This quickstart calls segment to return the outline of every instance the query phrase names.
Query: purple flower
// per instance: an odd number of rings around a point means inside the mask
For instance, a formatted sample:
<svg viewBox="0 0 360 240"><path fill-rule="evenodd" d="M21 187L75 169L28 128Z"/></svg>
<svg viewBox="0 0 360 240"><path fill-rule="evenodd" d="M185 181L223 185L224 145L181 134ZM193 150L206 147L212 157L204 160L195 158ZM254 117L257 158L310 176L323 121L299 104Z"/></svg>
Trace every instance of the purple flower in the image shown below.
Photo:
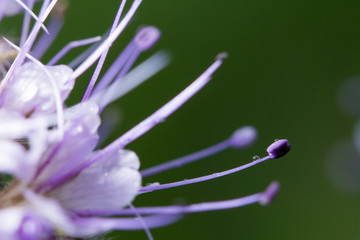
<svg viewBox="0 0 360 240"><path fill-rule="evenodd" d="M161 52L154 55L137 67L132 67L140 53L152 47L160 37L160 30L151 26L142 28L105 73L99 78L107 54L111 45L119 36L141 4L141 0L134 0L128 11L123 15L125 1L121 2L119 9L108 35L103 38L97 37L75 41L69 44L47 63L43 64L38 60L51 44L62 24L61 14L50 14L55 6L56 0L39 1L41 5L40 12L36 15L32 11L35 0L26 1L27 5L18 0L15 7L16 11L9 12L4 3L0 3L0 16L10 15L20 11L24 13L24 21L19 46L6 39L0 41L0 51L3 58L0 63L2 78L0 88L0 171L9 175L13 178L0 194L0 228L0 239L51 239L59 237L87 237L96 235L112 230L133 230L144 229L151 240L149 229L170 224L180 219L186 213L217 210L238 207L258 202L263 205L269 204L279 191L279 183L272 182L265 191L236 199L214 202L208 202L182 206L134 207L132 202L138 195L169 188L205 181L234 173L270 159L282 157L291 149L287 139L278 140L268 147L268 156L229 170L182 181L163 184L157 183L142 187L142 178L175 168L207 157L230 147L241 149L250 145L258 138L255 128L248 126L238 129L227 139L208 148L145 170L139 171L140 161L135 152L123 148L166 119L210 81L212 75L221 65L226 55L220 53L211 65L191 84L165 105L104 148L98 150L99 138L98 129L101 123L100 114L109 103L119 98L165 67L168 61L167 55ZM97 61L97 66L80 103L67 108L64 103L72 90L76 80ZM66 53L73 48L93 43L90 48L68 65L56 65ZM35 22L33 28L29 32L29 24L32 17ZM38 36L41 29L51 34ZM48 26L43 24L46 18L50 18Z"/></svg>

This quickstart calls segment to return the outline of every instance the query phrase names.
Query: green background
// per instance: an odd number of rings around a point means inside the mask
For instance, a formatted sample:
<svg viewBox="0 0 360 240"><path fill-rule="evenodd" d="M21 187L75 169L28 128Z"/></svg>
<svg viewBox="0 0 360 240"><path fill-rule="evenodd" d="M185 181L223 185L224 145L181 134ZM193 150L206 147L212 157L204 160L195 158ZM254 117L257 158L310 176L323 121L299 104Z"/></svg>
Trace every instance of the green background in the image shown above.
<svg viewBox="0 0 360 240"><path fill-rule="evenodd" d="M196 151L226 138L237 128L244 125L253 125L258 129L259 137L255 145L243 151L229 150L188 166L145 179L143 183L177 181L228 169L250 161L254 155L264 156L266 147L276 139L287 138L292 145L292 150L287 156L217 180L141 195L134 202L134 206L168 205L178 201L190 203L230 199L261 191L273 180L281 182L281 191L275 202L266 208L257 204L237 209L187 215L178 223L163 228L151 230L156 239L281 239L360 239L359 195L336 188L326 175L326 157L331 148L339 139L350 138L355 119L343 116L336 103L336 91L342 81L360 73L360 1L319 1L299 0L291 1L267 0L244 1L186 0L180 1L144 0L132 22L111 50L107 67L131 38L140 26L155 25L162 31L162 38L152 51L142 54L142 60L158 50L165 49L172 55L172 62L166 69L110 107L111 111L120 111L121 119L110 139L115 138L149 115L185 87L210 65L219 52L225 51L229 53L229 57L207 86L167 120L127 147L138 154L144 168ZM48 59L69 41L103 34L110 26L120 1L71 0L66 16L65 25L56 41L44 59ZM115 232L119 239L146 239L144 231L134 232ZM78 90L80 95L90 75L78 79Z"/></svg>

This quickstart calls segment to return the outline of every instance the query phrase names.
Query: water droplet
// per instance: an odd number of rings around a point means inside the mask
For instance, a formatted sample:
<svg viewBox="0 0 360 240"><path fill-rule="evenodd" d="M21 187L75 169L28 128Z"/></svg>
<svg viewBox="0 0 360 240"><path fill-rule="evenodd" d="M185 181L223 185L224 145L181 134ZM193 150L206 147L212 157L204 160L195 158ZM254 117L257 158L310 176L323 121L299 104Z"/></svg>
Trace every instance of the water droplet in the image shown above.
<svg viewBox="0 0 360 240"><path fill-rule="evenodd" d="M256 155L252 157L252 160L255 161L260 159L261 158L257 155Z"/></svg>
<svg viewBox="0 0 360 240"><path fill-rule="evenodd" d="M274 143L275 142L279 141L279 139L274 139Z"/></svg>
<svg viewBox="0 0 360 240"><path fill-rule="evenodd" d="M148 183L147 182L146 187L152 187L160 185L160 183L159 182L156 182L152 183Z"/></svg>

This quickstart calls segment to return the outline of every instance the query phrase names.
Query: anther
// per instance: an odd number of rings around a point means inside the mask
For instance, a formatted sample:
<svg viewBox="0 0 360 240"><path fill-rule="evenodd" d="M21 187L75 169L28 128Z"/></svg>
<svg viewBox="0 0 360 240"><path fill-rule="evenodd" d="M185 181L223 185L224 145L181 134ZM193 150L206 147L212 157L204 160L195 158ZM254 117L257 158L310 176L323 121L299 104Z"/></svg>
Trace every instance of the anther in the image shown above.
<svg viewBox="0 0 360 240"><path fill-rule="evenodd" d="M287 139L280 139L282 140L278 140L271 144L267 149L268 155L269 153L270 158L274 159L279 158L285 155L290 151L291 147Z"/></svg>
<svg viewBox="0 0 360 240"><path fill-rule="evenodd" d="M257 132L255 128L251 126L246 126L239 129L234 132L230 139L230 144L231 142L232 147L237 148L242 148L247 147L254 143L256 141L257 137Z"/></svg>
<svg viewBox="0 0 360 240"><path fill-rule="evenodd" d="M264 194L260 197L259 202L260 204L265 206L270 204L277 195L280 189L280 185L277 181L273 181L267 188L263 193Z"/></svg>
<svg viewBox="0 0 360 240"><path fill-rule="evenodd" d="M244 148L250 145L255 141L257 137L257 133L255 128L251 126L248 126L237 129L230 138L226 140L205 149L199 151L167 162L144 170L141 173L143 177L151 176L152 175L175 168L180 167L186 164L200 160L215 154L231 147L238 149Z"/></svg>
<svg viewBox="0 0 360 240"><path fill-rule="evenodd" d="M148 27L143 28L139 31L135 37L134 41L141 51L144 51L150 48L157 42L160 37L161 34L159 30L156 28L152 26L148 26Z"/></svg>
<svg viewBox="0 0 360 240"><path fill-rule="evenodd" d="M228 58L228 53L224 52L221 52L223 53L219 53L216 57L215 60L223 60L227 58Z"/></svg>

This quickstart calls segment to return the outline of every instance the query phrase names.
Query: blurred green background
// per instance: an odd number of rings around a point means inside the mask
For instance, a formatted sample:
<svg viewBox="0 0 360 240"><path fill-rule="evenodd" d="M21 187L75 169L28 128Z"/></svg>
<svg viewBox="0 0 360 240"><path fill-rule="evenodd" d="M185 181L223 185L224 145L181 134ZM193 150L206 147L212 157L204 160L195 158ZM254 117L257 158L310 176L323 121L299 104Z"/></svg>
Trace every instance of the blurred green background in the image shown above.
<svg viewBox="0 0 360 240"><path fill-rule="evenodd" d="M250 161L254 155L264 156L266 147L276 139L287 138L293 146L291 152L284 158L270 161L239 173L208 182L145 194L136 199L134 206L168 205L178 201L190 203L230 199L261 191L273 180L278 180L282 187L278 197L271 206L263 207L257 204L237 209L187 215L182 221L167 227L152 230L155 239L249 239L301 240L306 239L360 239L359 195L336 188L327 177L325 157L337 140L350 137L355 120L344 116L336 104L336 91L341 82L360 73L360 1L311 1L307 0L283 1L268 1L262 0L248 1L212 0L182 1L144 0L134 19L111 50L109 59L115 58L141 25L156 25L162 32L162 38L152 50L142 55L141 60L164 48L172 55L172 62L166 69L110 107L111 111L120 111L121 119L111 139L115 138L146 117L184 88L208 66L219 52L225 51L229 53L229 57L207 86L172 116L128 147L138 154L144 168L196 151L225 139L237 128L244 125L253 125L259 130L259 139L253 147L241 151L229 150L188 166L145 179L143 183L177 181L228 169ZM44 59L48 59L69 41L103 34L110 26L120 1L72 0L66 15L65 25L56 41ZM115 239L146 239L144 232L114 232ZM78 79L78 89L82 89L91 74Z"/></svg>

